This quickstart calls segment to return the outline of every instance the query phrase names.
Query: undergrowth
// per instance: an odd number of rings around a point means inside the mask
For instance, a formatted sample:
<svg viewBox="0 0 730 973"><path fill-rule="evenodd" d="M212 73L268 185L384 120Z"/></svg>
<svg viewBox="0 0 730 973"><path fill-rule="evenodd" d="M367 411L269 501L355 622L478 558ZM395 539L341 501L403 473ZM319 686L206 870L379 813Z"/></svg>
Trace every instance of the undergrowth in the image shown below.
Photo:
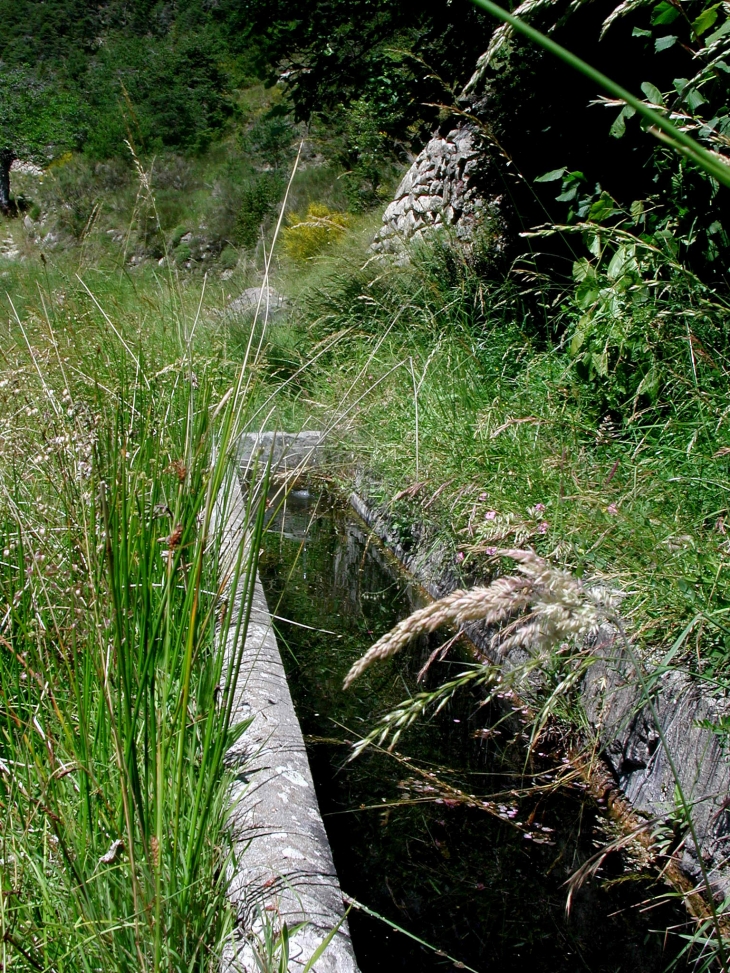
<svg viewBox="0 0 730 973"><path fill-rule="evenodd" d="M4 301L0 371L0 962L3 970L214 970L234 918L225 893L233 846L227 830L225 750L244 727L231 724L231 665L225 668L218 641L240 622L224 594L227 584L254 570L250 552L221 574L222 519L214 505L225 497L235 420L245 421L245 382L223 401L231 381L196 314L201 293L185 293L163 282L137 295L113 274L98 270L91 287L53 266L36 281L30 273Z"/></svg>
<svg viewBox="0 0 730 973"><path fill-rule="evenodd" d="M679 266L638 241L616 231L599 260L576 263L576 283L544 290L524 273L499 280L477 247L469 256L438 242L415 251L409 264L400 268L373 259L339 266L303 293L293 320L272 330L269 359L286 349L289 360L308 362L307 369L290 369L279 408L290 416L303 409L325 418L347 388L357 402L339 426L339 435L370 472L372 497L388 505L407 545L411 525L431 522L447 532L456 568L468 579L493 573L497 547L527 545L577 574L599 578L627 592L624 608L639 644L650 654L660 653L684 631L696 668L724 668L730 647L723 621L728 603L727 483L730 448L727 401L727 306Z"/></svg>

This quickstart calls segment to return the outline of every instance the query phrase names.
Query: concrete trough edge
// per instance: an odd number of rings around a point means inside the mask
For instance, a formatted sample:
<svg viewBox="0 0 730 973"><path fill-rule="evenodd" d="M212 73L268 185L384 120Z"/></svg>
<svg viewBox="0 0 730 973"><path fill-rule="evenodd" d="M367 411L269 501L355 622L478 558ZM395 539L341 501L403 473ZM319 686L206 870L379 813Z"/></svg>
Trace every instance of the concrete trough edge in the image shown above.
<svg viewBox="0 0 730 973"><path fill-rule="evenodd" d="M295 712L263 588L257 572L250 621L242 647L236 644L235 631L231 631L223 648L226 666L230 666L240 648L242 659L239 679L234 691L233 724L249 719L252 723L227 753L227 763L235 776L230 795L230 827L234 836L236 868L229 876L229 896L237 915L236 929L224 948L220 966L222 973L260 973L256 952L263 958L266 927L277 930L286 923L290 933L288 971L302 973L316 950L334 928L338 929L322 954L310 968L313 973L358 973L341 892L318 804L300 725ZM237 475L233 480L225 511L224 570L247 539L244 494ZM245 597L247 580L243 575L235 592L234 619Z"/></svg>

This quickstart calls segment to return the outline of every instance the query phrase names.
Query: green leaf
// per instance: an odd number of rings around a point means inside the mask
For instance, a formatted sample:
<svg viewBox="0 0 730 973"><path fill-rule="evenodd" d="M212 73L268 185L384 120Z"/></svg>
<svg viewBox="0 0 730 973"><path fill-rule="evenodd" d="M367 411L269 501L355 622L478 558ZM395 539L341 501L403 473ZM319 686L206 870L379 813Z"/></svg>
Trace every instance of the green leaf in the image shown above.
<svg viewBox="0 0 730 973"><path fill-rule="evenodd" d="M632 31L632 37L637 37L652 38L652 32L638 27L634 27Z"/></svg>
<svg viewBox="0 0 730 973"><path fill-rule="evenodd" d="M655 40L655 51L658 52L669 49L676 43L678 39L676 35L666 35Z"/></svg>
<svg viewBox="0 0 730 973"><path fill-rule="evenodd" d="M716 22L718 15L718 9L721 5L718 3L704 9L700 15L694 20L692 26L695 34L698 38L709 29Z"/></svg>
<svg viewBox="0 0 730 973"><path fill-rule="evenodd" d="M534 182L540 182L538 183L556 181L562 178L563 175L566 171L566 167L561 167L563 168L553 170L535 178Z"/></svg>
<svg viewBox="0 0 730 973"><path fill-rule="evenodd" d="M645 82L641 84L641 90L649 101L654 105L665 107L665 103L662 94L656 86L650 82Z"/></svg>
<svg viewBox="0 0 730 973"><path fill-rule="evenodd" d="M717 30L710 35L705 40L705 46L708 47L712 46L715 42L730 32L730 20L726 20L724 24Z"/></svg>
<svg viewBox="0 0 730 973"><path fill-rule="evenodd" d="M595 270L587 258L583 257L573 263L572 272L573 277L576 282L580 282L590 277L595 277Z"/></svg>
<svg viewBox="0 0 730 973"><path fill-rule="evenodd" d="M576 198L579 190L579 186L577 182L568 187L566 190L556 197L556 201L563 202L567 202Z"/></svg>
<svg viewBox="0 0 730 973"><path fill-rule="evenodd" d="M576 301L581 310L587 310L596 304L600 291L595 279L586 279L580 283L576 289L575 294Z"/></svg>
<svg viewBox="0 0 730 973"><path fill-rule="evenodd" d="M605 377L608 372L608 356L607 349L604 349L600 355L593 353L591 357L592 364L598 376Z"/></svg>
<svg viewBox="0 0 730 973"><path fill-rule="evenodd" d="M589 211L589 219L593 222L600 222L614 214L616 211L616 205L614 199L608 193L603 192L598 200L594 202Z"/></svg>
<svg viewBox="0 0 730 973"><path fill-rule="evenodd" d="M570 347L570 353L574 356L578 354L584 343L585 335L583 331L577 331L575 335L573 336Z"/></svg>
<svg viewBox="0 0 730 973"><path fill-rule="evenodd" d="M610 261L607 271L607 275L610 279L614 280L623 275L627 262L631 255L629 249L624 246L619 246Z"/></svg>
<svg viewBox="0 0 730 973"><path fill-rule="evenodd" d="M630 209L630 213L632 218L634 222L638 222L644 214L644 202L641 200L636 200L631 203Z"/></svg>
<svg viewBox="0 0 730 973"><path fill-rule="evenodd" d="M633 117L636 113L632 107L627 105L621 111L613 123L610 129L610 134L616 138L621 138L625 133L626 128L625 123L626 119Z"/></svg>
<svg viewBox="0 0 730 973"><path fill-rule="evenodd" d="M652 14L651 23L655 26L672 24L680 15L680 11L676 7L665 0L662 0L654 9Z"/></svg>
<svg viewBox="0 0 730 973"><path fill-rule="evenodd" d="M648 371L643 377L635 393L635 399L642 395L646 395L652 402L655 401L659 390L659 377L656 368L652 365Z"/></svg>
<svg viewBox="0 0 730 973"><path fill-rule="evenodd" d="M684 97L684 99L689 108L692 112L696 111L700 106L707 103L707 99L696 89L692 88L688 92Z"/></svg>

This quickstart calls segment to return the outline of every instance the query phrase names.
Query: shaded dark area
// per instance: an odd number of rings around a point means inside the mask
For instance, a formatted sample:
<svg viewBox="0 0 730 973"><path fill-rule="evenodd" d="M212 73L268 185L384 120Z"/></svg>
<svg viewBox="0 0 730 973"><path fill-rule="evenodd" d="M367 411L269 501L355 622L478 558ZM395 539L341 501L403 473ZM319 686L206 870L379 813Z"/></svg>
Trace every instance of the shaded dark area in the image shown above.
<svg viewBox="0 0 730 973"><path fill-rule="evenodd" d="M372 750L349 764L347 743L368 732L379 714L418 690L414 675L437 643L425 641L403 655L371 669L345 694L340 687L347 669L376 639L420 602L420 592L403 577L353 514L326 498L298 489L270 524L260 567L271 610L276 614L281 648L308 748L320 804L344 892L475 971L662 971L671 961L675 944L650 930L684 922L682 914L663 905L643 915L635 906L663 891L648 878L633 878L618 855L608 861L602 877L622 880L608 888L597 882L578 893L570 919L565 918L566 879L604 838L595 810L578 785L536 792L533 785L548 785L564 767L558 754L525 766L524 747L498 713L466 694L432 721L420 721L401 739L393 755ZM349 915L354 944L363 973L384 970L441 970L453 968L451 961L359 911ZM465 667L457 660L433 665L427 679L432 687ZM501 818L477 806L490 797Z"/></svg>
<svg viewBox="0 0 730 973"><path fill-rule="evenodd" d="M599 103L607 93L570 66L521 37L513 37L463 106L484 128L484 153L492 162L482 171L486 191L501 196L511 235L505 264L527 249L550 255L539 260L538 268L556 280L570 277L573 258L583 253L579 239L554 236L548 241L519 239L517 234L544 223L569 223L588 218L607 225L626 224L632 202L652 198L651 212L637 231L666 235L679 259L707 282L727 288L728 238L724 228L730 226L730 195L694 166L682 162L676 152L667 148L634 117L627 119L622 137L610 133L622 107ZM617 4L608 0L572 7L562 4L547 5L526 17L529 23L640 98L643 84L650 83L660 92L672 92L698 70L691 45L696 42L683 23L670 26L682 41L663 51L654 51L658 35L671 29L655 25L655 15L647 4L618 19L602 34L602 26ZM716 70L714 79L701 90L708 100L691 112L701 118L722 120L728 104L728 76ZM546 174L564 168L576 181L535 181ZM606 193L621 209L612 215L611 206L592 208ZM677 95L677 109L690 111Z"/></svg>

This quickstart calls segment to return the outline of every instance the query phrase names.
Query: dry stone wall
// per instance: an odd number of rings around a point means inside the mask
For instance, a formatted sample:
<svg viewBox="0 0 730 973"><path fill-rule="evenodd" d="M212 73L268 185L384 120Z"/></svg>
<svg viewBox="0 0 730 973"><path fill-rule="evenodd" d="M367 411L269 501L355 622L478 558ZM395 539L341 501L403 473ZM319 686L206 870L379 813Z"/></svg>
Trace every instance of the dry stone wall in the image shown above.
<svg viewBox="0 0 730 973"><path fill-rule="evenodd" d="M377 253L399 253L408 244L421 238L428 232L440 227L452 227L457 240L468 241L476 228L488 216L496 214L501 200L497 198L487 199L480 190L479 177L484 161L483 145L474 125L467 121L450 130L446 135L435 134L405 175L383 217L383 224L374 241L372 248Z"/></svg>

